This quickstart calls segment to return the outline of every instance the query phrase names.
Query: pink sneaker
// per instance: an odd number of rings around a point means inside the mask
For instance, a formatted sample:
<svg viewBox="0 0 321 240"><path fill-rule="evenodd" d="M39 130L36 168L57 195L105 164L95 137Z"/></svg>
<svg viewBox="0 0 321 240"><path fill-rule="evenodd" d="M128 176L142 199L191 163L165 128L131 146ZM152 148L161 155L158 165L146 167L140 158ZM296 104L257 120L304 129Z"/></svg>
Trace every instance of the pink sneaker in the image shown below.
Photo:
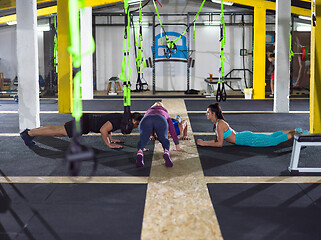
<svg viewBox="0 0 321 240"><path fill-rule="evenodd" d="M173 162L171 160L170 155L168 151L165 151L163 155L163 159L165 160L165 166L168 167L172 167L173 166Z"/></svg>
<svg viewBox="0 0 321 240"><path fill-rule="evenodd" d="M144 167L144 157L143 153L139 152L138 151L136 158L136 167Z"/></svg>

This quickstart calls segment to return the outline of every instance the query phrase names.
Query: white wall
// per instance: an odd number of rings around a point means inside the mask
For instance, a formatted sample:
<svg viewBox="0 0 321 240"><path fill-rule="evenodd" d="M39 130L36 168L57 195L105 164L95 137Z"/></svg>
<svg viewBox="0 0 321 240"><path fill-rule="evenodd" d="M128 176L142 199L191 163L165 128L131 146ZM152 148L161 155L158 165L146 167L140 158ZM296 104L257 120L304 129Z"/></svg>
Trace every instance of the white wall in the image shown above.
<svg viewBox="0 0 321 240"><path fill-rule="evenodd" d="M4 27L0 28L0 72L4 72L4 77L7 78L13 79L17 74L17 66L16 45L16 27L14 26L7 26L9 27Z"/></svg>
<svg viewBox="0 0 321 240"><path fill-rule="evenodd" d="M2 27L0 29L0 72L4 72L4 77L13 80L17 74L17 65L16 42L16 25L12 26ZM38 32L38 45L39 67L39 72L44 78L44 55L43 32Z"/></svg>
<svg viewBox="0 0 321 240"><path fill-rule="evenodd" d="M196 26L196 41L192 42L192 28L190 28L190 49L194 50L192 57L195 61L195 67L190 69L190 89L205 90L207 85L204 82L204 78L208 77L210 72L217 77L220 64L219 56L220 52L219 33L219 26ZM123 42L124 28L113 26L111 27L96 27L96 62L97 90L106 90L106 84L109 78L120 75L123 56ZM156 64L156 90L160 91L187 90L186 63L178 62L160 62ZM0 71L3 66L2 62L6 62L6 69L10 68L10 70L5 70L5 77L14 78L17 70L15 26L10 27L0 27L0 56L3 60L0 61ZM242 46L242 26L226 26L226 44L224 51L226 59L225 64L225 73L234 68L243 68L242 58L239 53ZM161 13L165 13L197 11L201 2L185 1L180 1L180 7L170 2L163 5L159 10ZM146 58L152 57L152 27L143 27L143 40L144 54ZM135 66L134 45L132 36L130 59L132 71L132 91L136 86L137 74ZM44 70L43 53L43 35L39 32L39 71L42 75ZM252 53L252 27L248 26L245 29L245 48ZM144 78L152 89L152 68L145 68L143 71ZM186 17L164 17L163 22L177 22L186 23ZM214 5L210 2L205 4L203 11L219 11L219 4ZM166 31L182 32L185 28L182 26L165 26ZM246 62L244 67L252 69L252 55L245 57ZM96 17L96 23L106 23L106 17ZM123 23L123 17L113 17L113 23ZM144 9L147 12L153 12L154 8L152 4ZM151 23L151 17L144 17L142 21ZM207 21L207 16L200 16L198 21ZM160 33L160 27L156 27L156 35ZM243 77L243 73L239 71L239 77ZM136 16L133 22L137 22L138 18ZM217 9L210 7L215 5ZM226 15L226 21L230 17ZM240 18L235 21L239 22ZM189 20L192 21L193 17Z"/></svg>
<svg viewBox="0 0 321 240"><path fill-rule="evenodd" d="M195 42L192 41L192 35L193 29L190 27L190 49L194 50L192 57L195 61L195 67L190 70L190 89L206 90L206 85L204 80L211 72L215 78L219 76L218 70L220 66L220 45L219 38L220 30L219 26L196 26L196 33ZM121 71L123 41L124 27L109 26L101 27L96 27L97 65L97 90L106 90L106 81L113 76L118 76ZM181 91L187 89L187 71L186 63L180 62L156 62L156 90L161 91ZM243 62L239 52L242 47L242 27L236 26L226 26L226 45L224 46L225 62L225 75L234 68L238 69L243 68ZM152 27L143 27L143 40L144 54L146 58L152 57L152 53L151 49L152 43ZM133 45L133 34L131 44L132 46L130 58L133 72L131 80L132 82L132 90L135 90L137 75L135 65L135 59ZM245 29L245 48L252 53L252 27L248 26ZM150 89L152 88L152 68L145 68L143 72ZM180 33L186 29L182 26L165 26L166 32L174 31ZM245 67L252 70L252 56L245 57ZM98 22L104 23L104 18L97 17ZM160 27L157 26L155 35L160 34ZM238 72L235 76L243 77L243 72ZM250 81L250 75L247 73L247 80ZM185 20L180 17L180 21ZM242 89L245 85L243 82Z"/></svg>
<svg viewBox="0 0 321 240"><path fill-rule="evenodd" d="M39 75L41 75L44 79L45 77L44 56L44 33L39 31L38 34L38 48L39 66Z"/></svg>

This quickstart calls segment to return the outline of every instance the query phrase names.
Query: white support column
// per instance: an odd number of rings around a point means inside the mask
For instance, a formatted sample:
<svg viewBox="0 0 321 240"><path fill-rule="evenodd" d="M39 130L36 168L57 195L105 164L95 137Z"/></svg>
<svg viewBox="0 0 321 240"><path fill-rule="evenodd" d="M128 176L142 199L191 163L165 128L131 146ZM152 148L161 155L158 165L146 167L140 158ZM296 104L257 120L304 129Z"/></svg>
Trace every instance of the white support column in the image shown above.
<svg viewBox="0 0 321 240"><path fill-rule="evenodd" d="M275 87L274 91L275 95L274 100L274 112L289 112L289 101L290 79L290 63L289 59L290 43L290 32L291 10L291 1L276 0L276 47L275 52L276 56L275 73Z"/></svg>
<svg viewBox="0 0 321 240"><path fill-rule="evenodd" d="M82 99L93 99L93 58L92 54L89 54L91 48L92 40L92 7L85 7L80 10L81 37L81 52L82 56L81 63L81 73Z"/></svg>
<svg viewBox="0 0 321 240"><path fill-rule="evenodd" d="M26 128L34 128L40 126L40 119L39 115L40 111L39 96L39 88L38 49L37 26L37 0L16 0L17 30L17 52L18 74L18 86L19 108L19 124L20 132Z"/></svg>

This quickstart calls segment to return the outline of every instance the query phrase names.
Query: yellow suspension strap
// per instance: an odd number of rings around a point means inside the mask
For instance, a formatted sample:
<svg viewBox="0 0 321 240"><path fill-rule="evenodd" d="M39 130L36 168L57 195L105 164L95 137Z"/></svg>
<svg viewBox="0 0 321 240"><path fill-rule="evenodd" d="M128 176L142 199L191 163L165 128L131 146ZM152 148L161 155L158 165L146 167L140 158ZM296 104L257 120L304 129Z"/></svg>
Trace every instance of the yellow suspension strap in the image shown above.
<svg viewBox="0 0 321 240"><path fill-rule="evenodd" d="M225 59L224 54L224 46L226 43L225 23L224 16L223 0L221 0L221 7L220 26L220 40L219 38L220 44L220 63L219 74L218 85L217 90L216 99L218 102L222 100L222 101L226 101L226 93L224 81L225 76L224 75L225 71L224 70L224 63ZM222 89L221 86L220 86L222 83Z"/></svg>
<svg viewBox="0 0 321 240"><path fill-rule="evenodd" d="M130 97L131 90L130 77L132 73L129 62L130 39L130 28L129 7L128 0L124 1L125 20L124 43L123 53L124 53L122 64L122 71L119 77L123 82L124 112L121 123L121 132L124 134L130 134L133 128L133 124L130 110L131 102L131 95Z"/></svg>
<svg viewBox="0 0 321 240"><path fill-rule="evenodd" d="M166 45L167 49L165 50L164 51L164 56L165 54L167 58L169 58L173 55L171 54L176 54L177 50L176 44L175 43L179 40L180 40L183 35L187 32L192 25L194 26L193 35L193 40L195 40L195 23L206 1L207 0L203 0L203 1L194 19L190 24L181 34L181 35L174 40L172 41L170 41L163 26L160 16L155 0L153 0L154 7L161 26L161 30L163 30L166 41ZM162 43L162 31L161 33L161 45Z"/></svg>
<svg viewBox="0 0 321 240"><path fill-rule="evenodd" d="M73 131L73 135L72 140L66 153L65 160L69 165L69 171L70 175L74 176L78 175L80 170L82 161L86 161L93 160L94 164L92 175L95 171L97 166L97 162L94 153L92 149L81 144L82 142L81 134L82 134L81 124L82 110L81 87L81 54L80 35L79 12L79 7L82 8L86 6L84 0L69 0L69 29L70 41L71 45L69 46L68 51L72 56L73 65L75 72L73 80L73 106L72 115L74 119ZM92 54L95 48L94 40L92 41L92 45L89 53Z"/></svg>

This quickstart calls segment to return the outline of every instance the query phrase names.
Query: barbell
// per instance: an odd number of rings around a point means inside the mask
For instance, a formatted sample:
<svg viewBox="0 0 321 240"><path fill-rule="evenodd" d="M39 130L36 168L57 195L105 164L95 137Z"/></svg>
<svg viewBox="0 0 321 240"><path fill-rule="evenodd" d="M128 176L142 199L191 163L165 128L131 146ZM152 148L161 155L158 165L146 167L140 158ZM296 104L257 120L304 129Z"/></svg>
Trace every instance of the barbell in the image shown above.
<svg viewBox="0 0 321 240"><path fill-rule="evenodd" d="M295 55L301 55L301 60L304 61L308 60L308 55L310 55L310 53L308 51L308 47L306 46L302 46L300 49L300 53L292 53Z"/></svg>

